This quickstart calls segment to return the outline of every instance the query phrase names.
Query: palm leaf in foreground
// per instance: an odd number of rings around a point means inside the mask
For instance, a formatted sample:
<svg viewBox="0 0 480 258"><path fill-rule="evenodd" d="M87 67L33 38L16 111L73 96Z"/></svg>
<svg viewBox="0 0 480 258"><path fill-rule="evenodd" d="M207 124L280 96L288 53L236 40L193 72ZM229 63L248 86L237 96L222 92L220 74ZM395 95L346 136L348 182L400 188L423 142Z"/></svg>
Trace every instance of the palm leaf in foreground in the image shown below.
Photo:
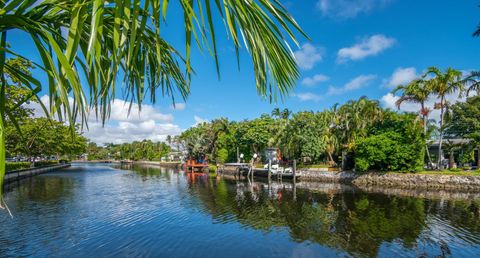
<svg viewBox="0 0 480 258"><path fill-rule="evenodd" d="M297 24L277 0L253 0L249 1L227 0L178 0L184 13L184 24L186 39L184 57L172 46L162 38L160 32L166 22L169 0L89 0L85 1L75 0L11 0L0 2L0 31L2 38L0 49L0 73L2 81L0 93L0 103L4 103L6 82L4 74L6 56L22 56L7 44L7 35L14 30L22 31L31 37L31 42L41 59L41 63L33 63L47 75L47 81L45 85L30 76L22 76L25 85L31 89L35 98L39 99L37 90L47 91L50 99L48 113L68 122L72 125L79 121L86 125L89 114L94 114L104 122L108 119L119 81L124 94L131 104L136 103L140 106L148 94L152 102L156 101L157 94L174 98L178 94L185 99L190 92L190 79L193 72L190 58L193 39L199 48L207 48L213 56L219 72L216 32L217 19L226 24L226 33L232 40L238 57L241 46L245 46L251 56L256 82L256 88L259 94L272 100L285 96L292 90L299 75L296 63L288 42L296 43L295 32L305 35ZM5 109L0 105L0 188L5 174Z"/></svg>

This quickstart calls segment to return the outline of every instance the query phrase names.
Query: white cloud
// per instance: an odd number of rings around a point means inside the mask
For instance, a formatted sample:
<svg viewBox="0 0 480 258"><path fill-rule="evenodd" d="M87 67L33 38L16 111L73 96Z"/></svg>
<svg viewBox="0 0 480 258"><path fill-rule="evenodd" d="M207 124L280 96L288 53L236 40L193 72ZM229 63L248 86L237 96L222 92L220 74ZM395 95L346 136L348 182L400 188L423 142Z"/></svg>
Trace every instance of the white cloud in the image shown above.
<svg viewBox="0 0 480 258"><path fill-rule="evenodd" d="M195 124L192 126L195 126L199 124L208 122L208 120L200 117L196 115L194 117Z"/></svg>
<svg viewBox="0 0 480 258"><path fill-rule="evenodd" d="M317 9L321 11L322 15L331 18L341 20L357 17L360 14L367 14L376 9L382 8L392 2L392 0L319 0L316 5Z"/></svg>
<svg viewBox="0 0 480 258"><path fill-rule="evenodd" d="M434 108L434 104L439 101L435 96L431 96L425 104L426 107L430 109L429 118L434 118L438 123L440 116L440 110ZM397 111L396 101L400 98L392 94L393 93L388 93L381 98L382 103L385 108L390 108ZM408 102L403 102L400 107L400 111L418 113L420 110L420 104ZM460 98L458 92L447 94L446 99L451 105L458 102L464 102L467 98L464 96Z"/></svg>
<svg viewBox="0 0 480 258"><path fill-rule="evenodd" d="M319 83L327 81L330 79L328 76L321 74L317 74L312 77L307 77L302 80L301 84L307 86L313 86Z"/></svg>
<svg viewBox="0 0 480 258"><path fill-rule="evenodd" d="M365 58L369 56L374 56L393 46L396 41L394 38L387 37L381 34L377 34L370 37L364 38L358 43L350 47L343 48L338 51L337 60L338 63L342 63L351 60L355 61L356 60L360 60Z"/></svg>
<svg viewBox="0 0 480 258"><path fill-rule="evenodd" d="M110 118L103 127L101 121L97 120L92 111L88 117L88 130L84 128L84 135L92 141L99 144L108 143L120 143L136 141L147 139L155 141L164 140L167 135L175 135L181 133L181 127L172 123L173 119L173 115L163 113L152 105L142 104L141 111L137 104L132 104L130 115L128 111L130 103L120 99L116 99L112 102ZM36 103L31 103L27 105L34 110L34 116L37 117L45 116L44 112L40 105ZM46 105L48 111L49 98L48 95L43 95L40 100ZM73 105L73 99L69 98L70 104Z"/></svg>
<svg viewBox="0 0 480 258"><path fill-rule="evenodd" d="M309 70L313 68L316 63L322 61L322 58L321 49L309 43L306 43L302 45L301 49L294 52L295 58L297 63L299 67L305 70Z"/></svg>
<svg viewBox="0 0 480 258"><path fill-rule="evenodd" d="M299 93L294 96L298 97L301 101L319 101L323 98L322 97L316 94L308 92L304 93Z"/></svg>
<svg viewBox="0 0 480 258"><path fill-rule="evenodd" d="M407 68L397 68L389 78L384 81L385 85L390 88L394 88L398 86L399 85L403 85L407 84L416 79L420 77L417 73L416 69L413 67L409 67Z"/></svg>
<svg viewBox="0 0 480 258"><path fill-rule="evenodd" d="M169 123L160 123L153 120L148 120L141 122L119 122L116 125L110 122L104 126L102 126L101 122L89 122L89 130L84 132L85 137L98 144L109 143L113 143L117 144L135 141L140 141L144 139L148 139L154 141L164 141L168 135L177 135L182 132L181 128L177 125Z"/></svg>
<svg viewBox="0 0 480 258"><path fill-rule="evenodd" d="M347 83L342 87L336 87L330 86L327 95L337 95L362 88L366 86L374 80L375 80L377 76L375 75L369 74L371 75L361 75L353 79Z"/></svg>
<svg viewBox="0 0 480 258"><path fill-rule="evenodd" d="M173 105L172 104L171 109L175 110L179 110L180 111L185 109L186 107L186 103L175 103L175 105Z"/></svg>

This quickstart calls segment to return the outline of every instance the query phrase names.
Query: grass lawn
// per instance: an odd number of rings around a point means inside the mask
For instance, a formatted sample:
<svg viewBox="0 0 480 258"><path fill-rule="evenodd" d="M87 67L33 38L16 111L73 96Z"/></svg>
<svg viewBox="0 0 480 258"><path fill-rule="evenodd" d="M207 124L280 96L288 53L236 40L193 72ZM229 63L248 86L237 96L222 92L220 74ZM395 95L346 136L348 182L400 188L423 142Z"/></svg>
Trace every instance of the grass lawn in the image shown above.
<svg viewBox="0 0 480 258"><path fill-rule="evenodd" d="M325 164L320 164L304 165L300 164L296 166L298 167L296 168L303 168L307 169L312 168L312 169L317 168L329 168L329 166Z"/></svg>
<svg viewBox="0 0 480 258"><path fill-rule="evenodd" d="M410 172L404 172L406 173L400 172L388 172L386 173L402 174L406 174L433 175L448 175L467 176L480 176L480 172L479 170L473 171L457 171L444 170L440 171L430 171Z"/></svg>

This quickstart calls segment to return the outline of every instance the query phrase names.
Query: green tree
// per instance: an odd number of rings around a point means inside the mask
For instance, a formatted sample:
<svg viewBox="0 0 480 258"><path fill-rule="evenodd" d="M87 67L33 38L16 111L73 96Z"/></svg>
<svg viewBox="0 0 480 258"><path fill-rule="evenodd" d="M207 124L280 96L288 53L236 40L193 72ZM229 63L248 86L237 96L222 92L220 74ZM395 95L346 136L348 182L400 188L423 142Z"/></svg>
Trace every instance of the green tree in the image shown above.
<svg viewBox="0 0 480 258"><path fill-rule="evenodd" d="M445 132L446 138L464 138L473 140L471 146L475 146L480 149L480 96L475 96L473 97L467 98L466 102L459 102L451 106L446 121ZM477 161L477 166L480 166L480 157Z"/></svg>
<svg viewBox="0 0 480 258"><path fill-rule="evenodd" d="M421 116L423 123L424 137L427 141L429 138L428 131L428 127L429 115L431 110L427 106L426 108L426 103L432 93L433 93L429 83L422 79L417 79L406 85L399 85L393 90L393 94L399 91L403 92L402 93L396 104L399 110L401 106L404 102L416 103L420 105L419 115ZM431 167L432 163L428 148L428 143L425 146L428 162L428 166Z"/></svg>
<svg viewBox="0 0 480 258"><path fill-rule="evenodd" d="M440 109L439 134L439 140L438 155L437 168L440 169L441 167L442 155L443 157L442 149L444 126L444 117L446 108L449 104L446 100L447 94L457 93L461 95L464 90L464 80L462 80L462 74L460 71L450 68L447 69L443 72L439 69L435 67L430 67L427 71L424 76L432 75L435 77L427 81L433 92L437 95L440 102L435 104L435 108Z"/></svg>
<svg viewBox="0 0 480 258"><path fill-rule="evenodd" d="M67 119L72 126L77 119L86 123L89 105L104 123L109 116L112 101L115 96L117 78L123 75L122 86L129 100L140 105L148 92L152 101L156 101L155 94L159 88L163 94L173 96L176 89L184 99L189 93L190 80L193 70L190 61L192 41L210 50L219 70L215 24L217 17L223 20L237 53L243 41L251 56L257 89L260 95L274 100L278 94L282 96L292 90L299 75L296 63L286 40L291 39L296 43L294 32L306 35L278 1L264 0L255 0L247 3L229 0L217 1L213 4L209 1L200 2L183 0L178 1L183 11L185 38L185 57L161 37L160 30L167 22L168 1L156 0L142 2L138 0L103 1L99 0L45 1L8 0L1 3L0 26L0 73L1 77L0 100L0 186L2 185L5 168L6 71L13 73L31 90L34 96L44 87L37 79L6 63L6 55L20 56L7 41L7 35L14 31L22 31L32 38L33 46L41 58L39 65L48 77L48 90L51 104L49 114L56 113L60 119ZM73 97L74 105L70 107L69 96ZM81 81L86 81L89 87L82 87ZM61 34L67 28L66 36ZM185 68L183 73L182 62Z"/></svg>
<svg viewBox="0 0 480 258"><path fill-rule="evenodd" d="M239 123L236 131L236 137L238 140L238 144L248 147L249 152L244 154L249 156L254 153L259 153L268 147L273 147L275 144L275 136L277 135L278 129L276 126L275 120L268 115L263 114L260 118L244 121Z"/></svg>
<svg viewBox="0 0 480 258"><path fill-rule="evenodd" d="M280 108L277 107L273 109L271 113L271 116L275 118L280 118L282 116L282 112L281 112Z"/></svg>
<svg viewBox="0 0 480 258"><path fill-rule="evenodd" d="M49 156L65 156L73 157L84 153L87 147L86 138L81 135L78 131L77 126L73 134L69 126L55 120L51 120L47 118L27 118L19 121L19 130L12 126L6 126L6 149L9 156L25 156L31 158Z"/></svg>
<svg viewBox="0 0 480 258"><path fill-rule="evenodd" d="M467 97L469 96L472 91L475 91L477 95L480 95L480 71L472 71L463 81L467 87L466 89L466 93Z"/></svg>
<svg viewBox="0 0 480 258"><path fill-rule="evenodd" d="M410 172L422 170L424 162L425 142L423 136L422 124L417 120L415 115L409 114L399 114L389 111L384 113L384 119L378 122L373 126L369 130L368 136L359 140L357 144L355 155L355 164L358 171L376 170L387 171L408 171Z"/></svg>
<svg viewBox="0 0 480 258"><path fill-rule="evenodd" d="M7 85L5 89L5 93L6 99L5 107L6 119L7 123L14 123L18 120L21 120L32 115L34 111L30 108L28 108L24 105L27 104L31 101L36 101L32 97L32 91L25 86L20 78L17 77L17 74L10 71L6 71L5 76L7 81ZM20 71L25 74L32 75L30 70L34 68L31 62L22 58L17 58L6 59L6 64L7 64L15 69Z"/></svg>
<svg viewBox="0 0 480 258"><path fill-rule="evenodd" d="M281 148L284 154L291 158L307 158L313 161L317 161L326 151L327 145L324 138L322 137L328 124L327 125L323 119L322 121L321 113L317 114L310 112L300 112L293 115L292 119L288 123L284 131L282 139L280 141Z"/></svg>

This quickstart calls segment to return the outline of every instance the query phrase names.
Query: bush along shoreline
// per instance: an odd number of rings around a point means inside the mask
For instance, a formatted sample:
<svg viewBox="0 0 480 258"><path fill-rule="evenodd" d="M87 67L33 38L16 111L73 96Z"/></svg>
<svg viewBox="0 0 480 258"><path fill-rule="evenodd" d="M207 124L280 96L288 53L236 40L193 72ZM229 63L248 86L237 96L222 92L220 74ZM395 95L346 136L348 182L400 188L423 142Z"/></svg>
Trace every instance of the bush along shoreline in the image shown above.
<svg viewBox="0 0 480 258"><path fill-rule="evenodd" d="M69 163L64 160L42 160L44 161L28 162L6 162L6 172L13 172L18 170L22 170L32 168L38 168L51 166L65 163Z"/></svg>

